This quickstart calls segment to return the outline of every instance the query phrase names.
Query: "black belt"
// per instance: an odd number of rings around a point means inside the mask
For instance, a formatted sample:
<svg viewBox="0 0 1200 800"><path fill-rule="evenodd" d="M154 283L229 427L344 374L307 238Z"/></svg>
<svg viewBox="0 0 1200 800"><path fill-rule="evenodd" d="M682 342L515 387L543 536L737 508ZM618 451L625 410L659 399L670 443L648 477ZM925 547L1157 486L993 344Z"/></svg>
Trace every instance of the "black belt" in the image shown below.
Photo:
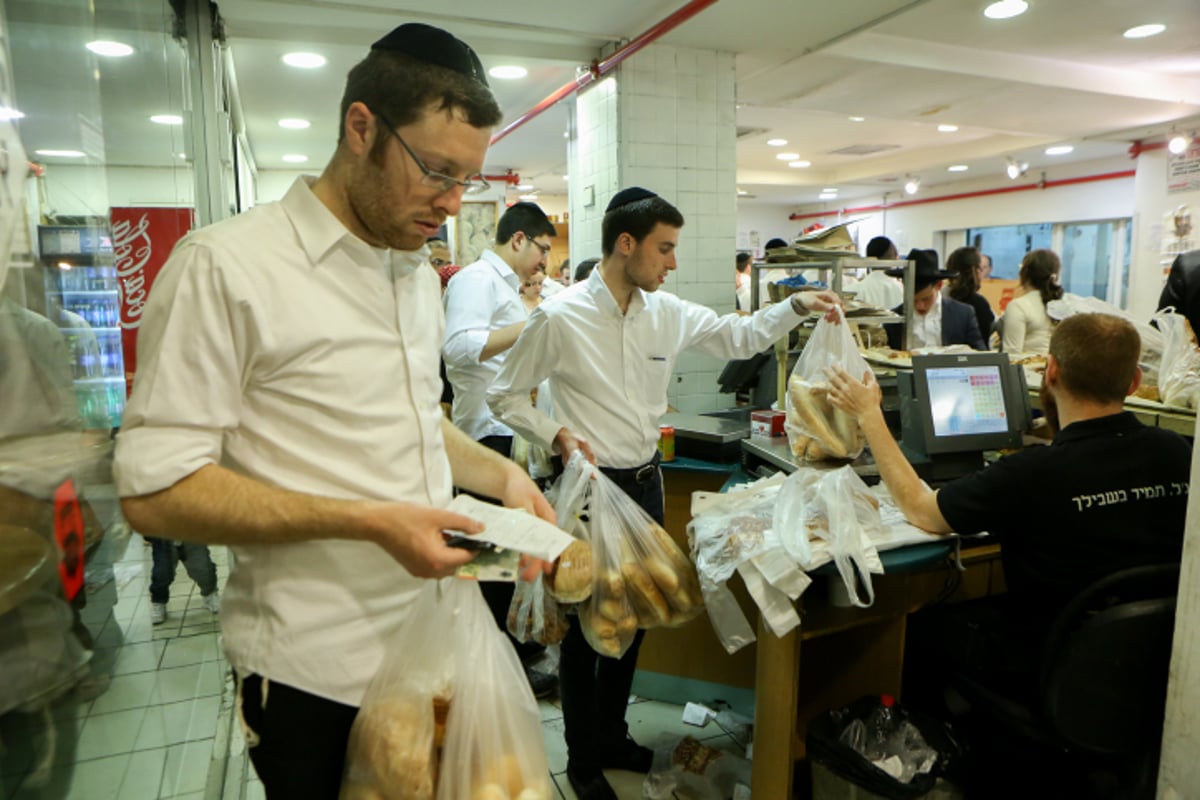
<svg viewBox="0 0 1200 800"><path fill-rule="evenodd" d="M650 462L637 467L627 468L618 468L600 467L600 471L617 483L631 483L642 484L650 482L656 476L661 457L657 452Z"/></svg>

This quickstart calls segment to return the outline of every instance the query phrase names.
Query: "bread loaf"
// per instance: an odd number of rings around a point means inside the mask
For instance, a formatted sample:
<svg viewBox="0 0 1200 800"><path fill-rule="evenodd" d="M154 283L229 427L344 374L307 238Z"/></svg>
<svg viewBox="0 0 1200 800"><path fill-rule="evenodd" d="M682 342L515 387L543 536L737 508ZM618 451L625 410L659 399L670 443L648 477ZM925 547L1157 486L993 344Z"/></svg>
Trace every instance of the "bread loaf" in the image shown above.
<svg viewBox="0 0 1200 800"><path fill-rule="evenodd" d="M629 562L621 566L627 597L641 627L652 627L666 624L670 616L670 609L666 600L646 569L638 563Z"/></svg>
<svg viewBox="0 0 1200 800"><path fill-rule="evenodd" d="M416 800L433 800L436 775L434 705L430 698L411 694L376 699L361 708L352 729L347 751L348 770L341 794L343 798L363 798L371 796L367 791L373 788L386 798L412 798Z"/></svg>
<svg viewBox="0 0 1200 800"><path fill-rule="evenodd" d="M823 449L835 458L845 458L848 454L846 446L831 425L832 407L829 403L827 387L811 385L794 375L788 382L788 392L791 408L796 418L794 422L795 426L806 432L812 433L814 438L820 441ZM805 453L811 452L810 444Z"/></svg>
<svg viewBox="0 0 1200 800"><path fill-rule="evenodd" d="M593 554L590 542L578 539L569 545L560 556L553 572L546 580L546 587L553 597L563 603L575 603L584 601L591 595L593 582Z"/></svg>

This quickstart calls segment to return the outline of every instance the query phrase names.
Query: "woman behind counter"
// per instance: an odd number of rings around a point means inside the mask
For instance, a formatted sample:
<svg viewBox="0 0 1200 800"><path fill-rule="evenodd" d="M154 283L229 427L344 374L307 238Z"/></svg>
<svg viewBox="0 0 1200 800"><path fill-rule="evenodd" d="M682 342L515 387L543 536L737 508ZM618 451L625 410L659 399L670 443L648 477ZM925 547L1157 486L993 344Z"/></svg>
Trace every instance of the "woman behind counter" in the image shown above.
<svg viewBox="0 0 1200 800"><path fill-rule="evenodd" d="M949 286L949 294L951 298L972 306L975 312L980 330L985 342L989 342L995 317L988 301L979 293L982 271L982 256L976 247L960 247L952 252L947 260L946 269L954 273Z"/></svg>
<svg viewBox="0 0 1200 800"><path fill-rule="evenodd" d="M1063 289L1058 283L1061 266L1060 258L1052 251L1045 248L1029 252L1022 261L1019 273L1020 286L1025 293L1010 302L1002 318L1002 350L1009 352L1046 354L1048 349L1052 325L1046 311L1046 304L1063 296Z"/></svg>

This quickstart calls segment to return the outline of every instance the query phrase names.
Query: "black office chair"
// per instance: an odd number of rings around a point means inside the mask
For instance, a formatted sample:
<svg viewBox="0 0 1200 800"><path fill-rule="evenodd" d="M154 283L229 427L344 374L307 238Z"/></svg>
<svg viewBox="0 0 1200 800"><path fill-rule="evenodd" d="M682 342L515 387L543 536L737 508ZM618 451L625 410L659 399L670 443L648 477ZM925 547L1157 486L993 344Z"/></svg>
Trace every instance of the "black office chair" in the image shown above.
<svg viewBox="0 0 1200 800"><path fill-rule="evenodd" d="M1055 763L1066 765L1062 772L1080 793L1126 798L1152 797L1155 786L1173 632L1179 568L1177 564L1136 567L1102 578L1078 594L1056 617L1042 652L1039 683L1040 707L1031 707L961 674L954 677L951 684L973 713L1060 757Z"/></svg>

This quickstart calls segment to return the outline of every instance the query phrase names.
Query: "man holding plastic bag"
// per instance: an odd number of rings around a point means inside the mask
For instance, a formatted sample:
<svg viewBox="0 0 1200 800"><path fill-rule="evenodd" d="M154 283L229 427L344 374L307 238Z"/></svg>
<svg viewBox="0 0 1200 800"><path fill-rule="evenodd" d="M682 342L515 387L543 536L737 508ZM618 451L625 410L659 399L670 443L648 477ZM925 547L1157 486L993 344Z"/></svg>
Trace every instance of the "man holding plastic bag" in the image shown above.
<svg viewBox="0 0 1200 800"><path fill-rule="evenodd" d="M811 311L829 311L839 301L831 292L805 292L749 316L719 315L707 308L658 291L676 265L675 251L684 219L674 206L647 189L632 187L619 192L610 200L602 224L602 262L586 281L575 284L535 309L488 395L490 407L516 432L566 459L579 449L660 525L663 520L662 480L657 461L658 420L667 408L667 390L676 359L684 350L696 350L722 359L745 358L763 350L795 326ZM618 768L647 772L653 753L628 739L624 716L643 631L638 631L620 659L599 657L575 625L563 641L560 677L568 755L568 778L581 800L616 797L600 770ZM546 378L556 401L553 419L528 406L528 392Z"/></svg>

